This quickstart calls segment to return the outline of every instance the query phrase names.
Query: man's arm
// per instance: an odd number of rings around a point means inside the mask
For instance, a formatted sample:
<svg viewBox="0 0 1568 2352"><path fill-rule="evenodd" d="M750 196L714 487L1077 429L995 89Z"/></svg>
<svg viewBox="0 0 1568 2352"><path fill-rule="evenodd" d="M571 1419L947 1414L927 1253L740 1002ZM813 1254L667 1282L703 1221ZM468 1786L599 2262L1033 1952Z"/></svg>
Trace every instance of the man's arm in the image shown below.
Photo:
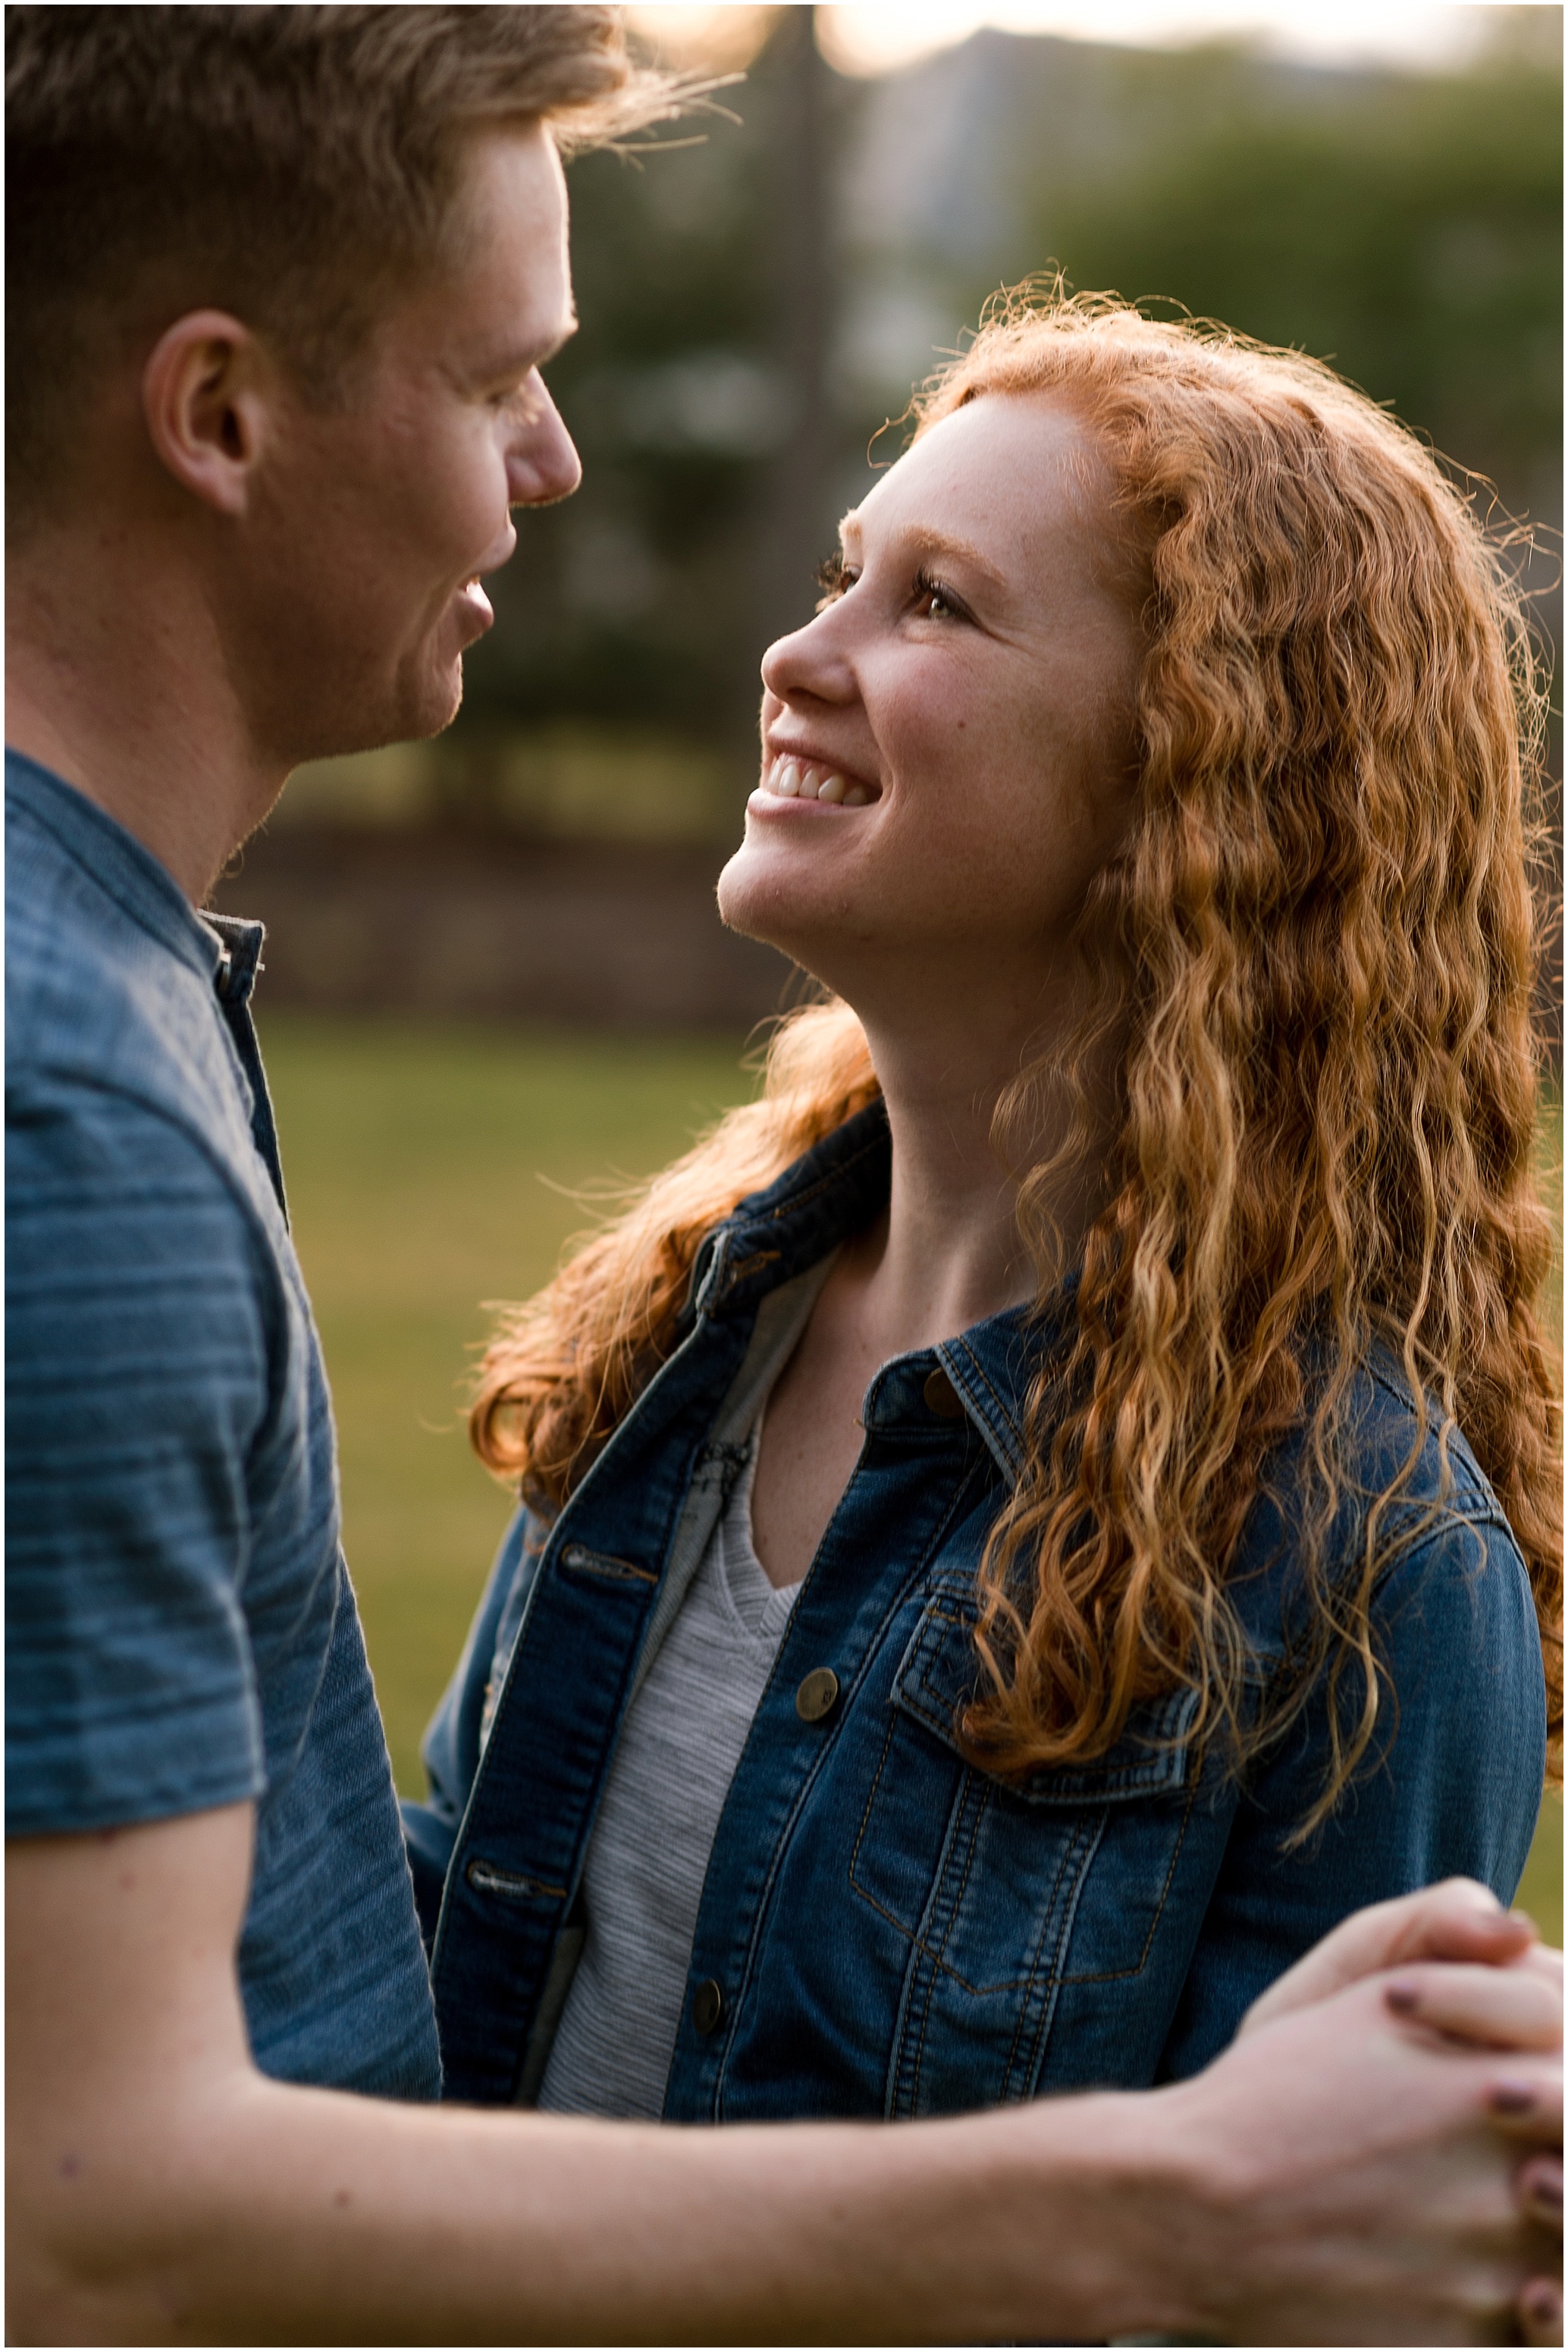
<svg viewBox="0 0 1568 2352"><path fill-rule="evenodd" d="M1544 2252L1515 2218L1509 2150L1489 2121L1489 2098L1502 2077L1531 2106L1511 2119L1523 2137L1560 2140L1559 2014L1543 1978L1534 2007L1510 1986L1509 2033L1534 2046L1503 2057L1449 2046L1391 2011L1377 1981L1356 1984L1248 2034L1202 2076L1159 2093L1076 2097L950 2123L685 2131L390 2104L271 2083L250 2063L233 1965L251 1856L250 1808L238 1806L114 1833L11 1843L7 1854L9 2324L13 2340L960 2340L1215 2331L1238 2341L1487 2341ZM1468 2021L1485 2032L1485 1981Z"/></svg>

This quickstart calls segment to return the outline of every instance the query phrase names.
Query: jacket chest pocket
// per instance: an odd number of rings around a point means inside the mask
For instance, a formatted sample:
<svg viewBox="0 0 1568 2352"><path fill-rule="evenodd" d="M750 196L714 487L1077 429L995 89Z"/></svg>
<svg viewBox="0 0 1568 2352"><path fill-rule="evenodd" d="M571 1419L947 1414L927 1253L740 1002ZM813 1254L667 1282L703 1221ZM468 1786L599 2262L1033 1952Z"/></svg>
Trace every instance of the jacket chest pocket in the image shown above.
<svg viewBox="0 0 1568 2352"><path fill-rule="evenodd" d="M908 1957L888 2068L885 2110L889 2116L952 2112L1034 2095L1058 2071L1047 2062L1064 1988L1101 1984L1129 2028L1121 2062L1146 2038L1151 2068L1164 2037L1167 2003L1158 2001L1139 2034L1140 1990L1178 1862L1196 1778L1184 1735L1196 1702L1182 1690L1138 1712L1117 1746L1094 1762L1005 1785L965 1764L957 1748L957 1723L978 1685L970 1593L940 1591L928 1603L893 1676L886 1730L850 1861L850 1886L907 1940ZM1121 2079L1114 2062L1089 2070L1089 2079ZM1083 2080L1082 2052L1068 2072Z"/></svg>

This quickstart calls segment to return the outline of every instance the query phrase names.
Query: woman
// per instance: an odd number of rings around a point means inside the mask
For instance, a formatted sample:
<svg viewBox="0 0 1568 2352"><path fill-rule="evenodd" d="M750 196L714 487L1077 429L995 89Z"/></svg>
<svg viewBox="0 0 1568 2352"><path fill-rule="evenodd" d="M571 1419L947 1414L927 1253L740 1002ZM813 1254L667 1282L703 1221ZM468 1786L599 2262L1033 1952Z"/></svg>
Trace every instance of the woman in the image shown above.
<svg viewBox="0 0 1568 2352"><path fill-rule="evenodd" d="M1541 708L1517 606L1466 505L1407 433L1312 362L1101 302L1005 309L917 404L913 446L848 519L816 617L765 657L763 775L720 892L726 920L787 950L832 992L780 1028L762 1102L733 1113L503 1328L487 1356L473 1424L481 1453L525 1497L428 1747L432 1810L410 1830L426 1906L451 1856L433 1966L453 2095L673 2118L937 2112L1089 2084L1142 2084L1198 2069L1279 1971L1356 1905L1461 1870L1510 1895L1528 1845L1561 1693L1558 1431L1550 1362L1531 1311L1550 1244L1528 1171L1534 1103L1523 798Z"/></svg>

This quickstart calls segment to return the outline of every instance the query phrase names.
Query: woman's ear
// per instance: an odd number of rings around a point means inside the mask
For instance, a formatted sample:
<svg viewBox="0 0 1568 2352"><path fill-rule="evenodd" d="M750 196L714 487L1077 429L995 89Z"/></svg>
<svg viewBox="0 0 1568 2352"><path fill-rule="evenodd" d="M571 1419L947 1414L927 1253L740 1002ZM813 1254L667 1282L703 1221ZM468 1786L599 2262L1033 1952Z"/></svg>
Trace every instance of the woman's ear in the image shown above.
<svg viewBox="0 0 1568 2352"><path fill-rule="evenodd" d="M178 484L217 513L238 518L246 510L256 469L274 428L279 383L276 366L253 332L232 315L214 310L185 313L166 329L148 358L142 377L142 408L148 434L160 462Z"/></svg>

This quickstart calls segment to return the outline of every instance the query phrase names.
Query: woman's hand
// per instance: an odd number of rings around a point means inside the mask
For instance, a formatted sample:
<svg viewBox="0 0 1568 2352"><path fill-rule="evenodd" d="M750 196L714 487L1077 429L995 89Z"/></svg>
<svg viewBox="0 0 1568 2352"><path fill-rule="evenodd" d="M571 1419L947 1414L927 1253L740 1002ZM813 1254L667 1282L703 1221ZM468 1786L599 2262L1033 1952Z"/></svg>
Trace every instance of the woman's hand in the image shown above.
<svg viewBox="0 0 1568 2352"><path fill-rule="evenodd" d="M1401 1969L1384 1981L1384 2002L1395 2014L1433 2035L1457 2043L1503 2050L1552 2052L1562 2050L1563 1953L1537 1943L1499 1967L1428 1960ZM1514 2179L1521 2211L1560 2237L1562 2229L1563 2170L1560 2140L1557 2151L1538 2149L1522 2164ZM1517 2305L1525 2343L1555 2346L1563 2341L1563 2298L1560 2279L1542 2275L1528 2282ZM1494 2121L1504 2130L1516 2123L1532 2136L1542 2122L1539 2104L1530 2085L1503 2073L1495 2085L1489 2105Z"/></svg>
<svg viewBox="0 0 1568 2352"><path fill-rule="evenodd" d="M1560 2052L1562 2043L1563 1954L1541 1943L1531 1922L1521 1914L1505 1912L1488 1889L1470 1880L1457 1879L1363 1910L1344 1922L1264 1994L1246 2014L1238 2039L1373 1974L1384 1974L1383 2001L1394 2014L1440 2040L1500 2050ZM1515 2174L1516 2197L1524 2217L1561 2237L1563 2179L1560 2114L1556 2150L1537 2147ZM1516 2306L1524 2343L1534 2347L1562 2344L1563 2310L1561 2279L1542 2273L1524 2285ZM1542 2116L1534 2087L1500 2074L1489 2108L1495 2126L1539 2138Z"/></svg>
<svg viewBox="0 0 1568 2352"><path fill-rule="evenodd" d="M1557 2154L1538 2153L1526 2161L1515 2179L1522 2210L1561 2237L1563 2212L1563 2165L1560 2148ZM1563 2340L1563 2304L1561 2271L1554 2276L1543 2274L1531 2280L1521 2293L1517 2305L1524 2343L1533 2346L1561 2346Z"/></svg>
<svg viewBox="0 0 1568 2352"><path fill-rule="evenodd" d="M1248 2010L1238 2031L1238 2039L1293 2011L1328 1998L1362 1979L1418 1961L1469 1962L1495 1968L1521 1965L1554 1981L1561 2003L1563 1955L1542 1945L1532 1922L1522 1913L1505 1911L1489 1889L1475 1881L1457 1877L1415 1893L1362 1909L1344 1920L1279 1979Z"/></svg>

